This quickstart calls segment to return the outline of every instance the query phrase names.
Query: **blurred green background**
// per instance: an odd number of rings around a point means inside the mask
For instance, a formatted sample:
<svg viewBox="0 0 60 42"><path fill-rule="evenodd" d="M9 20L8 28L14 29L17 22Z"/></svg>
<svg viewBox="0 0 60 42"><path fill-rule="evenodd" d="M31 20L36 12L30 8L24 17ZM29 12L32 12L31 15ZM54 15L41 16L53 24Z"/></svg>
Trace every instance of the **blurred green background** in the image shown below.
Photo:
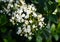
<svg viewBox="0 0 60 42"><path fill-rule="evenodd" d="M36 35L32 36L33 37L32 40L28 40L26 37L17 35L16 33L17 29L17 26L12 25L12 24L9 20L11 16L6 15L9 13L6 13L4 9L2 8L5 7L6 9L8 2L6 2L0 1L0 11L1 10L4 10L4 11L2 14L1 11L0 12L0 42L59 42L60 38L60 0L57 0L57 3L56 0L25 0L26 3L29 4L33 3L36 7L37 8L37 12L41 13L45 18L44 22L47 24L43 29L36 32ZM14 7L15 8L11 8L10 14L13 10L14 12L16 8ZM54 14L52 13L56 10L57 10ZM16 0L13 1L15 2Z"/></svg>

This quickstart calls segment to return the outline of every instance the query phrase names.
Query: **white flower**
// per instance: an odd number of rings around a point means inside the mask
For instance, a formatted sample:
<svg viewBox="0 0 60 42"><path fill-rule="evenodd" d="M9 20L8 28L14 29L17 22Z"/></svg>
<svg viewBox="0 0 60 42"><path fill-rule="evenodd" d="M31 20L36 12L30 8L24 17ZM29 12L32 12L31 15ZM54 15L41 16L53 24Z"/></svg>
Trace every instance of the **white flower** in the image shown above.
<svg viewBox="0 0 60 42"><path fill-rule="evenodd" d="M20 15L23 17L25 17L25 14Z"/></svg>
<svg viewBox="0 0 60 42"><path fill-rule="evenodd" d="M34 25L31 27L36 28L36 26Z"/></svg>
<svg viewBox="0 0 60 42"><path fill-rule="evenodd" d="M23 11L23 9L18 9L17 12L19 14L21 14Z"/></svg>
<svg viewBox="0 0 60 42"><path fill-rule="evenodd" d="M27 30L25 26L23 29L24 31L23 32L27 33Z"/></svg>
<svg viewBox="0 0 60 42"><path fill-rule="evenodd" d="M20 0L20 2L24 5L25 4L25 0Z"/></svg>
<svg viewBox="0 0 60 42"><path fill-rule="evenodd" d="M13 25L15 25L14 21L11 19L10 18L10 23L11 21Z"/></svg>
<svg viewBox="0 0 60 42"><path fill-rule="evenodd" d="M18 27L17 35L18 34L20 34L22 32L21 27Z"/></svg>
<svg viewBox="0 0 60 42"><path fill-rule="evenodd" d="M58 10L56 8L55 11L51 14L56 14Z"/></svg>
<svg viewBox="0 0 60 42"><path fill-rule="evenodd" d="M16 14L15 16L17 19L20 18L20 15Z"/></svg>
<svg viewBox="0 0 60 42"><path fill-rule="evenodd" d="M23 36L27 37L29 35L26 34Z"/></svg>
<svg viewBox="0 0 60 42"><path fill-rule="evenodd" d="M38 30L37 27L36 30Z"/></svg>
<svg viewBox="0 0 60 42"><path fill-rule="evenodd" d="M36 17L37 17L37 15L34 11L33 13L33 16Z"/></svg>
<svg viewBox="0 0 60 42"><path fill-rule="evenodd" d="M29 35L32 35L32 32L30 32Z"/></svg>
<svg viewBox="0 0 60 42"><path fill-rule="evenodd" d="M39 22L39 26L43 27L41 26L43 26L42 22Z"/></svg>
<svg viewBox="0 0 60 42"><path fill-rule="evenodd" d="M22 22L18 19L16 19L17 22Z"/></svg>
<svg viewBox="0 0 60 42"><path fill-rule="evenodd" d="M31 8L33 9L31 10L36 11L36 8L34 7Z"/></svg>
<svg viewBox="0 0 60 42"><path fill-rule="evenodd" d="M11 9L9 8L14 6L13 5L9 3L7 7L7 9Z"/></svg>
<svg viewBox="0 0 60 42"><path fill-rule="evenodd" d="M30 40L33 38L30 36L27 38Z"/></svg>
<svg viewBox="0 0 60 42"><path fill-rule="evenodd" d="M30 29L31 28L30 25L27 25L27 28Z"/></svg>
<svg viewBox="0 0 60 42"><path fill-rule="evenodd" d="M12 17L13 21L15 18L16 17Z"/></svg>
<svg viewBox="0 0 60 42"><path fill-rule="evenodd" d="M31 14L32 11L30 10L26 10L27 15L28 14Z"/></svg>
<svg viewBox="0 0 60 42"><path fill-rule="evenodd" d="M40 19L40 21L44 21L44 17Z"/></svg>
<svg viewBox="0 0 60 42"><path fill-rule="evenodd" d="M25 20L25 24L28 25L29 21L27 20Z"/></svg>
<svg viewBox="0 0 60 42"><path fill-rule="evenodd" d="M20 34L20 36L23 36L23 34Z"/></svg>
<svg viewBox="0 0 60 42"><path fill-rule="evenodd" d="M14 4L16 8L18 6L15 2Z"/></svg>
<svg viewBox="0 0 60 42"><path fill-rule="evenodd" d="M24 19L21 19L21 22L24 22Z"/></svg>
<svg viewBox="0 0 60 42"><path fill-rule="evenodd" d="M13 2L13 0L9 0L9 2Z"/></svg>
<svg viewBox="0 0 60 42"><path fill-rule="evenodd" d="M24 27L27 27L25 26L27 25L23 24Z"/></svg>
<svg viewBox="0 0 60 42"><path fill-rule="evenodd" d="M29 15L27 15L26 14L25 19L29 18Z"/></svg>
<svg viewBox="0 0 60 42"><path fill-rule="evenodd" d="M34 21L30 20L28 21L31 23Z"/></svg>
<svg viewBox="0 0 60 42"><path fill-rule="evenodd" d="M27 32L30 33L31 29L30 25L28 25L27 28Z"/></svg>
<svg viewBox="0 0 60 42"><path fill-rule="evenodd" d="M21 8L19 9L23 9L26 13L27 7L27 5L23 5L19 7Z"/></svg>
<svg viewBox="0 0 60 42"><path fill-rule="evenodd" d="M31 10L32 6L30 5L28 5L28 10Z"/></svg>
<svg viewBox="0 0 60 42"><path fill-rule="evenodd" d="M39 13L38 18L42 18L42 14L40 14Z"/></svg>

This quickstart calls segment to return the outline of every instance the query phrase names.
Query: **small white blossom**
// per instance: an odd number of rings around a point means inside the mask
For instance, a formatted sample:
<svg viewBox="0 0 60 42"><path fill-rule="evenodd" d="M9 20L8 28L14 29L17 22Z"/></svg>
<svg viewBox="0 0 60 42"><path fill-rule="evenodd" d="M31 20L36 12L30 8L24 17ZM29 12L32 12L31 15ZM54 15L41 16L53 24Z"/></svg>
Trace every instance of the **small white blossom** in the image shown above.
<svg viewBox="0 0 60 42"><path fill-rule="evenodd" d="M30 32L29 35L32 35L32 32Z"/></svg>
<svg viewBox="0 0 60 42"><path fill-rule="evenodd" d="M28 21L31 23L34 21L30 20Z"/></svg>
<svg viewBox="0 0 60 42"><path fill-rule="evenodd" d="M36 11L36 8L34 7L31 8L33 9L31 10Z"/></svg>
<svg viewBox="0 0 60 42"><path fill-rule="evenodd" d="M24 22L24 19L21 19L21 22Z"/></svg>
<svg viewBox="0 0 60 42"><path fill-rule="evenodd" d="M15 18L16 17L12 17L13 21Z"/></svg>
<svg viewBox="0 0 60 42"><path fill-rule="evenodd" d="M29 18L29 15L27 15L26 14L25 19Z"/></svg>
<svg viewBox="0 0 60 42"><path fill-rule="evenodd" d="M29 28L31 28L29 24L27 27L27 32L30 33L31 29Z"/></svg>
<svg viewBox="0 0 60 42"><path fill-rule="evenodd" d="M40 21L44 21L44 18L41 18Z"/></svg>
<svg viewBox="0 0 60 42"><path fill-rule="evenodd" d="M27 30L25 26L23 29L26 34L27 32Z"/></svg>
<svg viewBox="0 0 60 42"><path fill-rule="evenodd" d="M42 22L39 22L39 26L43 27L41 26L43 26Z"/></svg>
<svg viewBox="0 0 60 42"><path fill-rule="evenodd" d="M38 30L37 27L36 30Z"/></svg>
<svg viewBox="0 0 60 42"><path fill-rule="evenodd" d="M33 16L36 17L37 17L37 15L34 11L33 13Z"/></svg>
<svg viewBox="0 0 60 42"><path fill-rule="evenodd" d="M22 32L21 27L18 27L17 35L18 34L20 34Z"/></svg>
<svg viewBox="0 0 60 42"><path fill-rule="evenodd" d="M27 15L28 14L31 14L32 11L30 10L26 10Z"/></svg>
<svg viewBox="0 0 60 42"><path fill-rule="evenodd" d="M9 0L9 2L13 2L13 0Z"/></svg>
<svg viewBox="0 0 60 42"><path fill-rule="evenodd" d="M17 13L20 14L23 12L23 9L18 9Z"/></svg>
<svg viewBox="0 0 60 42"><path fill-rule="evenodd" d="M26 0L20 0L20 1L24 6L25 2L24 1Z"/></svg>
<svg viewBox="0 0 60 42"><path fill-rule="evenodd" d="M23 36L27 37L29 35L26 34Z"/></svg>
<svg viewBox="0 0 60 42"><path fill-rule="evenodd" d="M33 38L30 36L27 38L30 40Z"/></svg>
<svg viewBox="0 0 60 42"><path fill-rule="evenodd" d="M22 14L22 17L25 17L25 14Z"/></svg>
<svg viewBox="0 0 60 42"><path fill-rule="evenodd" d="M40 14L39 13L38 18L42 18L42 14Z"/></svg>
<svg viewBox="0 0 60 42"><path fill-rule="evenodd" d="M51 14L56 14L58 10L56 8L55 11Z"/></svg>
<svg viewBox="0 0 60 42"><path fill-rule="evenodd" d="M36 28L36 26L34 25L31 27Z"/></svg>
<svg viewBox="0 0 60 42"><path fill-rule="evenodd" d="M25 24L28 25L29 21L27 20L25 20Z"/></svg>

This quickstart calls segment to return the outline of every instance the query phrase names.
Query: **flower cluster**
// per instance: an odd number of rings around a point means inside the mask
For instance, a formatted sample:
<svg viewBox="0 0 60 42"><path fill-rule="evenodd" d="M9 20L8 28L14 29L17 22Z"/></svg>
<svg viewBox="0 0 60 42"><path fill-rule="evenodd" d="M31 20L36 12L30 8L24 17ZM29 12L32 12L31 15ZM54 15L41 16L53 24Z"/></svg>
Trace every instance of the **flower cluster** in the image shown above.
<svg viewBox="0 0 60 42"><path fill-rule="evenodd" d="M0 2L4 3L1 5L2 9L0 9L0 13L7 14L12 10L9 9L13 7L12 1L13 3L13 0L0 0Z"/></svg>
<svg viewBox="0 0 60 42"><path fill-rule="evenodd" d="M14 26L15 24L19 27L18 28L17 34L21 36L23 35L29 39L32 39L32 35L34 35L34 32L40 29L44 26L44 17L42 17L42 14L36 12L36 8L35 8L34 4L29 5L28 3L28 5L24 2L26 1L21 0L19 1L23 4L21 5L20 5L18 9L16 10L18 11L13 12L12 16L10 20L13 24Z"/></svg>

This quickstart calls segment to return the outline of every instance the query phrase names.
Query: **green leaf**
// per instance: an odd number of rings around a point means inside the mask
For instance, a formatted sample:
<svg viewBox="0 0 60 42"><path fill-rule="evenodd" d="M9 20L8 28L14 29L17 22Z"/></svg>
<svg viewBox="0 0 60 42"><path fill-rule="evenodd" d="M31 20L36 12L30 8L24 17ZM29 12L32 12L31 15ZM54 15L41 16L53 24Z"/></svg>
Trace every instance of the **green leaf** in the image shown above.
<svg viewBox="0 0 60 42"><path fill-rule="evenodd" d="M36 42L42 42L42 37L41 36L37 36L36 38Z"/></svg>
<svg viewBox="0 0 60 42"><path fill-rule="evenodd" d="M1 32L4 33L6 32L7 28L3 27L2 29L1 27Z"/></svg>
<svg viewBox="0 0 60 42"><path fill-rule="evenodd" d="M6 15L4 15L0 14L0 26L6 24L7 23L7 19Z"/></svg>
<svg viewBox="0 0 60 42"><path fill-rule="evenodd" d="M52 32L56 31L55 30L55 24L52 24L51 29Z"/></svg>
<svg viewBox="0 0 60 42"><path fill-rule="evenodd" d="M60 24L59 22L56 30L59 35L60 35Z"/></svg>
<svg viewBox="0 0 60 42"><path fill-rule="evenodd" d="M59 37L56 31L55 24L52 24L51 29L52 36L54 37L57 42L59 38Z"/></svg>
<svg viewBox="0 0 60 42"><path fill-rule="evenodd" d="M54 37L57 42L59 40L59 36L56 34L55 33Z"/></svg>
<svg viewBox="0 0 60 42"><path fill-rule="evenodd" d="M8 40L7 39L3 39L4 42L8 42Z"/></svg>
<svg viewBox="0 0 60 42"><path fill-rule="evenodd" d="M57 1L60 2L60 0Z"/></svg>

